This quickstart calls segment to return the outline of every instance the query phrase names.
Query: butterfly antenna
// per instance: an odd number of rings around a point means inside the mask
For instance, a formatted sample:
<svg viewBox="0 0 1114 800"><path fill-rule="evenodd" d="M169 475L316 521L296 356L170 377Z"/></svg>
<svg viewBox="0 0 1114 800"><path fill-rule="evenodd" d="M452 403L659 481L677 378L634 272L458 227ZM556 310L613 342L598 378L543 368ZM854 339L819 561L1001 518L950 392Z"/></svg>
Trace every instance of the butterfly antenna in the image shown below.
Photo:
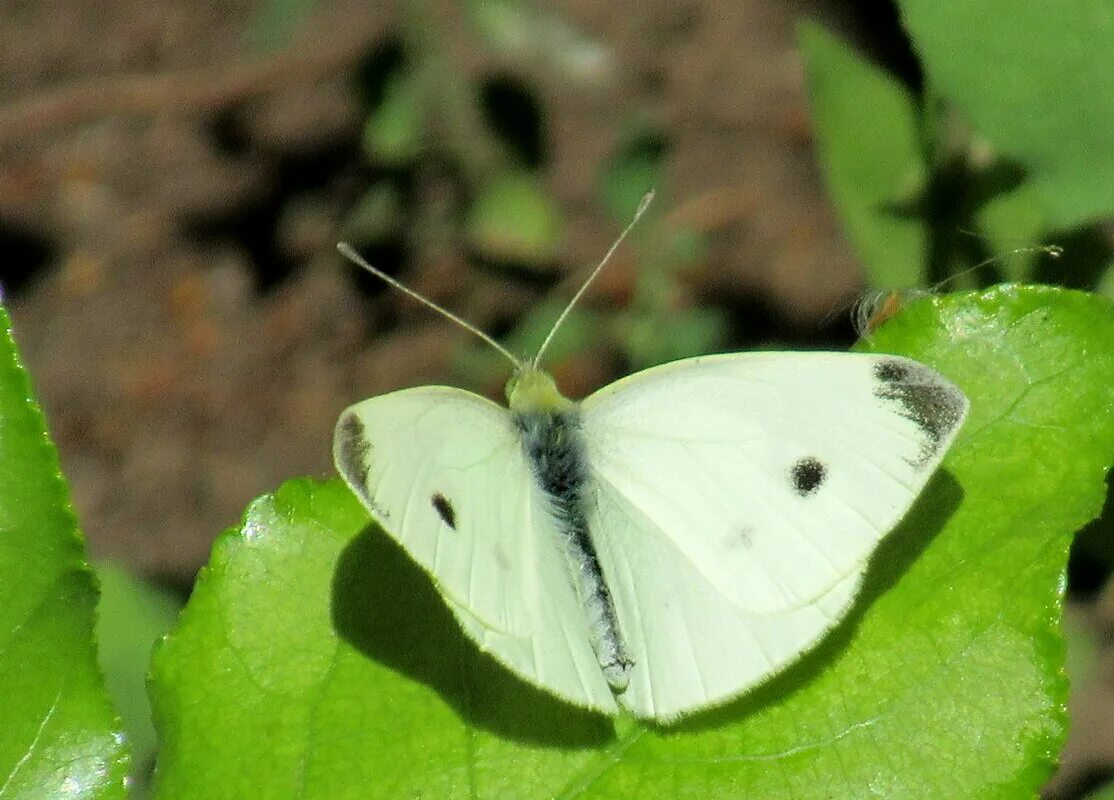
<svg viewBox="0 0 1114 800"><path fill-rule="evenodd" d="M948 284L984 267L1012 256L1024 253L1042 253L1053 259L1059 259L1064 253L1063 247L1055 244L1018 247L1007 252L993 255L976 264L947 277L925 289L912 288L903 290L891 289L874 290L865 292L855 300L835 307L822 318L822 323L826 324L845 311L850 311L853 327L860 337L869 332L876 316L891 316L906 297L918 297L939 292ZM975 236L979 235L960 228L960 233Z"/></svg>
<svg viewBox="0 0 1114 800"><path fill-rule="evenodd" d="M550 344L557 331L624 240L646 211L654 197L655 192L651 190L644 195L631 221L611 246L602 259L583 283L555 321L551 329L539 348L530 366L536 368L539 364L544 353Z"/></svg>
<svg viewBox="0 0 1114 800"><path fill-rule="evenodd" d="M938 291L951 282L994 263L999 262L1016 255L1042 253L1053 259L1059 259L1064 253L1063 247L1055 244L1048 245L1029 245L1017 247L1006 252L992 255L980 262L942 280L930 287L930 291L934 292ZM982 235L962 228L957 228L959 233L973 238L986 239Z"/></svg>
<svg viewBox="0 0 1114 800"><path fill-rule="evenodd" d="M440 314L481 339L500 353L509 360L518 368L522 367L522 362L490 336L475 326L413 290L394 278L369 263L350 245L344 242L339 242L336 249L347 259L410 297Z"/></svg>

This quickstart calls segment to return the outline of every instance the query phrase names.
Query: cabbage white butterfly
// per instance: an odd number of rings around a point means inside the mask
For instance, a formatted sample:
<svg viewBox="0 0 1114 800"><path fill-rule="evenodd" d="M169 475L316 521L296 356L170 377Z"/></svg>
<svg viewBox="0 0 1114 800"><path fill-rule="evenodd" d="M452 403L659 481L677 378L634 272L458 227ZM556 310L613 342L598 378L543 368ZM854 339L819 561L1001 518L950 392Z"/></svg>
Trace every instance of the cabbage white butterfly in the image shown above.
<svg viewBox="0 0 1114 800"><path fill-rule="evenodd" d="M580 707L666 722L736 697L790 664L818 641L849 609L868 559L880 539L900 521L941 461L966 417L968 403L961 391L930 368L906 358L885 355L773 352L734 353L685 359L630 375L577 402L564 398L538 364L553 331L533 360L523 363L486 335L424 298L420 299L498 348L514 365L505 408L461 389L437 386L406 389L359 402L340 414L333 452L338 471L375 520L426 570L462 628L476 644L526 681ZM629 225L554 324L554 331L623 239ZM417 295L340 245L347 256L411 296Z"/></svg>

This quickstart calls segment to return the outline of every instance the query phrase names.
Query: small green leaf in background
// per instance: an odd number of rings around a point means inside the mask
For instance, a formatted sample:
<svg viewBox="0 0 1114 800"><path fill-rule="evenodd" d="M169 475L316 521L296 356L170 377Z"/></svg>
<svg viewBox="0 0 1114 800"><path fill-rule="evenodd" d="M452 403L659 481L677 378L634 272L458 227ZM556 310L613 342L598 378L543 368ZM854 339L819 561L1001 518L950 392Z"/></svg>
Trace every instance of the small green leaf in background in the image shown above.
<svg viewBox="0 0 1114 800"><path fill-rule="evenodd" d="M1071 534L1101 509L1114 437L1114 303L1073 291L1009 288L918 300L873 333L870 348L919 358L958 382L972 400L971 417L940 472L906 519L873 556L862 594L849 618L797 666L739 701L665 730L581 712L521 683L465 639L428 579L368 517L340 482L293 481L250 507L240 528L222 535L176 630L157 651L152 690L161 748L157 795L161 800L266 797L270 800L410 798L764 798L1012 798L1032 796L1050 771L1065 730L1063 644L1059 631L1064 571Z"/></svg>
<svg viewBox="0 0 1114 800"><path fill-rule="evenodd" d="M550 370L568 359L598 347L607 340L608 332L604 315L582 306L573 308L547 348L543 366ZM510 334L503 338L502 343L510 352L524 359L532 359L568 302L564 295L551 298L538 305L525 315ZM474 387L489 385L502 385L510 376L510 366L505 358L486 344L469 342L456 350L453 365L464 385Z"/></svg>
<svg viewBox="0 0 1114 800"><path fill-rule="evenodd" d="M1086 795L1082 800L1114 800L1114 783L1109 783L1097 790Z"/></svg>
<svg viewBox="0 0 1114 800"><path fill-rule="evenodd" d="M363 150L373 163L397 168L418 159L425 145L426 127L425 92L423 84L418 74L399 65L384 79L382 99L371 112L363 130Z"/></svg>
<svg viewBox="0 0 1114 800"><path fill-rule="evenodd" d="M587 82L601 82L613 76L614 56L610 49L599 41L589 38L555 13L547 10L528 0L470 0L463 5L474 28L495 51L516 60L534 60L551 73L556 72L559 76Z"/></svg>
<svg viewBox="0 0 1114 800"><path fill-rule="evenodd" d="M344 239L358 246L383 241L401 235L405 219L404 204L400 190L390 181L381 181L372 184L349 213L344 223Z"/></svg>
<svg viewBox="0 0 1114 800"><path fill-rule="evenodd" d="M43 417L31 394L30 383L16 353L6 312L0 310L0 521L0 713L0 798L123 798L128 759L119 722L110 706L96 661L93 632L97 594L55 452L47 436Z"/></svg>
<svg viewBox="0 0 1114 800"><path fill-rule="evenodd" d="M942 3L931 0L898 0L903 22L909 32L933 90L958 107L981 135L994 144L1002 153L1023 163L1053 227L1068 228L1114 213L1114 149L1111 145L1114 117L1114 7L1108 0L1062 0L1054 4L1011 0Z"/></svg>
<svg viewBox="0 0 1114 800"><path fill-rule="evenodd" d="M633 217L648 192L659 189L663 184L668 145L665 135L645 119L637 119L627 123L628 130L621 138L621 144L604 165L598 180L600 197L613 218L625 224Z"/></svg>
<svg viewBox="0 0 1114 800"><path fill-rule="evenodd" d="M830 194L866 270L868 286L877 289L901 289L922 286L927 282L927 233L924 221L909 212L925 187L927 168L922 150L919 113L912 94L884 70L864 60L849 47L814 23L802 23L798 30L798 42L805 59L810 104L820 165Z"/></svg>
<svg viewBox="0 0 1114 800"><path fill-rule="evenodd" d="M1086 681L1095 677L1101 662L1100 655L1101 648L1099 639L1090 620L1086 620L1078 607L1073 614L1070 605L1064 615L1062 627L1066 646L1065 665L1065 674L1073 687L1077 687Z"/></svg>
<svg viewBox="0 0 1114 800"><path fill-rule="evenodd" d="M469 242L480 254L496 260L547 267L555 257L561 229L561 222L558 208L533 175L519 171L509 171L489 181L479 192L468 212L466 225Z"/></svg>
<svg viewBox="0 0 1114 800"><path fill-rule="evenodd" d="M157 752L157 743L147 696L146 680L154 643L171 628L182 605L178 598L143 581L122 567L111 564L101 564L95 569L100 585L100 596L97 608L96 633L99 660L109 694L122 719L132 753L133 770L130 796L134 799L145 786Z"/></svg>
<svg viewBox="0 0 1114 800"><path fill-rule="evenodd" d="M1033 246L1038 245L1047 228L1045 215L1042 209L1040 200L1031 184L1025 184L1011 192L1000 195L990 200L976 212L980 234L986 237L995 258L991 265L1007 281L1019 282L1033 279L1034 265L1041 255Z"/></svg>
<svg viewBox="0 0 1114 800"><path fill-rule="evenodd" d="M628 314L622 319L625 336L625 350L628 360L635 369L641 369L679 359L717 351L726 339L729 325L724 312L715 308L694 307L677 311L669 315L651 314Z"/></svg>
<svg viewBox="0 0 1114 800"><path fill-rule="evenodd" d="M263 52L277 51L287 45L301 23L305 20L316 5L317 0L260 0L249 26L249 40L256 49Z"/></svg>

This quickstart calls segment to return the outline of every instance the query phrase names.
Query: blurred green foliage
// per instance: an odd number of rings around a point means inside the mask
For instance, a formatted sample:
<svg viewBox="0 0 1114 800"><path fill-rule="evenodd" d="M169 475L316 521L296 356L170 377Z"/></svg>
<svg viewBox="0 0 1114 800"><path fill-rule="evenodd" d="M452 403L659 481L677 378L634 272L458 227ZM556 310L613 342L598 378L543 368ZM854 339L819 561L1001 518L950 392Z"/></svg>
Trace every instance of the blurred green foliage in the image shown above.
<svg viewBox="0 0 1114 800"><path fill-rule="evenodd" d="M832 197L874 289L930 287L947 280L983 286L999 280L1036 280L1109 292L1114 251L1095 226L1114 212L1114 152L1109 134L1114 121L1114 6L1089 0L1066 0L1052 12L1035 4L1017 4L1000 0L979 4L898 1L923 77L922 86L909 86L813 23L801 24L798 41L805 58L819 160ZM1039 248L1041 244L1063 245L1063 252ZM1058 27L1048 27L1053 12Z"/></svg>
<svg viewBox="0 0 1114 800"><path fill-rule="evenodd" d="M160 637L170 630L183 603L179 598L144 581L124 567L105 563L95 568L100 588L95 628L99 663L110 698L121 717L132 755L129 796L134 800L149 796L150 780L157 751L157 742L147 695L146 679L153 646Z"/></svg>
<svg viewBox="0 0 1114 800"><path fill-rule="evenodd" d="M384 42L369 59L361 81L368 109L362 146L370 168L370 181L345 222L345 237L358 249L372 255L389 243L399 244L403 258L416 259L449 248L464 252L475 265L503 270L510 281L528 275L533 282L555 283L565 222L547 186L545 117L538 91L498 73L467 81L440 45L445 35L418 3L406 4L398 41ZM630 237L639 268L631 272L630 302L602 324L597 315L577 312L566 327L583 329L562 333L547 356L550 366L589 351L618 353L631 368L723 348L728 325L718 310L697 307L683 292L685 271L701 267L706 246L703 234L668 221L658 209L665 203L660 199ZM537 63L566 77L572 92L610 77L611 59L608 49L525 0L463 3L460 8L478 42L498 57L522 64ZM596 179L597 198L619 229L630 221L646 193L662 186L669 153L668 134L636 114L611 136L617 143ZM523 316L503 338L513 351L529 357L572 293L573 280L555 284L548 299ZM496 385L505 377L506 365L470 342L456 359L465 384Z"/></svg>
<svg viewBox="0 0 1114 800"><path fill-rule="evenodd" d="M248 42L258 51L267 52L278 50L286 45L316 4L317 0L261 0L256 8L247 33Z"/></svg>

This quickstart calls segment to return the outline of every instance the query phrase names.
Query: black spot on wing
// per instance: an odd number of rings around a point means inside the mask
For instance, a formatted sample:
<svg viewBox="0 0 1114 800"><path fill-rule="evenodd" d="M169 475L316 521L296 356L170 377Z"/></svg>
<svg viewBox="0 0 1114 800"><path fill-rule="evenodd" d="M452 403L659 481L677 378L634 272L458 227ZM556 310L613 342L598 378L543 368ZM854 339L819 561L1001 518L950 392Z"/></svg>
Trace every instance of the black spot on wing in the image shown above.
<svg viewBox="0 0 1114 800"><path fill-rule="evenodd" d="M431 498L431 502L434 508L445 524L456 531L456 514L453 506L449 500L440 493L434 493Z"/></svg>
<svg viewBox="0 0 1114 800"><path fill-rule="evenodd" d="M790 477L795 492L803 498L816 492L825 480L827 471L825 465L817 459L810 456L801 459L794 464L790 470Z"/></svg>
<svg viewBox="0 0 1114 800"><path fill-rule="evenodd" d="M349 413L342 416L337 427L337 457L338 467L349 484L355 487L365 487L370 466L371 444L367 438L364 425L356 414Z"/></svg>
<svg viewBox="0 0 1114 800"><path fill-rule="evenodd" d="M897 405L901 416L915 423L924 436L920 452L911 465L922 468L936 454L944 440L958 427L964 416L967 401L961 392L927 367L906 360L888 359L877 363L873 369L876 382L875 396Z"/></svg>

